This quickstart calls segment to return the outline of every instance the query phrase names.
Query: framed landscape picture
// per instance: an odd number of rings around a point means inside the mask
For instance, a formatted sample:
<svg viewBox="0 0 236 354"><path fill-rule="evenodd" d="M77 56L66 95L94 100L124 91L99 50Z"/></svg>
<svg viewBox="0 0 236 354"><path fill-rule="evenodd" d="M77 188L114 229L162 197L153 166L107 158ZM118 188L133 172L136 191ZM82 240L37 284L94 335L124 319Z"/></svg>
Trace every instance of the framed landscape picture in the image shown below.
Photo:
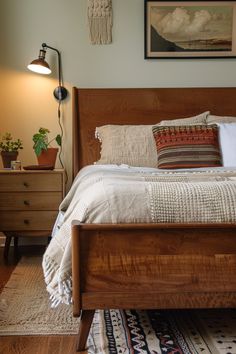
<svg viewBox="0 0 236 354"><path fill-rule="evenodd" d="M145 59L161 58L236 58L236 1L163 1L145 0Z"/></svg>

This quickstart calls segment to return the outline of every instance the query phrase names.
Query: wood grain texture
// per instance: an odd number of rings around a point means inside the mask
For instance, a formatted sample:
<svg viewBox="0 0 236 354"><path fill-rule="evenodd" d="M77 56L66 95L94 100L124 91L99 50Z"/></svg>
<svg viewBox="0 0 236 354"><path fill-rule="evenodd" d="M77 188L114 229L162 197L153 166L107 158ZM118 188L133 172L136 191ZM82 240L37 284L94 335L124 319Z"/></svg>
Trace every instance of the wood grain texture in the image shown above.
<svg viewBox="0 0 236 354"><path fill-rule="evenodd" d="M0 212L0 230L7 231L24 231L51 230L56 219L58 211L50 211L12 211Z"/></svg>
<svg viewBox="0 0 236 354"><path fill-rule="evenodd" d="M188 233L183 234L183 230L176 229L170 230L149 230L145 236L142 230L131 229L127 232L111 231L84 231L80 228L80 266L82 270L80 284L82 292L116 292L123 291L136 294L140 293L140 302L145 292L167 293L190 292L231 292L236 291L236 262L235 229L223 230L216 230L202 229L200 234L195 230L187 229ZM222 245L222 237L224 237L224 242Z"/></svg>
<svg viewBox="0 0 236 354"><path fill-rule="evenodd" d="M58 206L62 199L62 191L60 192L10 192L12 193L6 192L2 192L0 200L0 210L6 210L4 211L11 210L58 210Z"/></svg>
<svg viewBox="0 0 236 354"><path fill-rule="evenodd" d="M81 314L80 326L78 335L77 339L76 350L80 352L81 351L83 351L86 346L87 338L89 334L90 329L93 319L95 311L94 309L92 310L83 310Z"/></svg>
<svg viewBox="0 0 236 354"><path fill-rule="evenodd" d="M12 336L10 337L1 337L0 340L1 343L0 348L0 354L33 354L31 353L38 354L62 354L69 353L71 354L76 353L76 336L16 336ZM82 351L81 353L87 353L87 351Z"/></svg>
<svg viewBox="0 0 236 354"><path fill-rule="evenodd" d="M62 182L63 176L62 172L59 173L56 171L39 172L39 171L33 173L29 172L22 171L13 171L15 172L9 171L4 171L0 170L0 192L12 192L41 191L61 191Z"/></svg>
<svg viewBox="0 0 236 354"><path fill-rule="evenodd" d="M191 292L189 293L172 293L158 294L154 292L133 293L119 292L104 292L100 293L93 292L89 293L82 294L82 307L85 309L91 309L95 308L104 309L110 308L135 309L182 309L205 308L235 308L236 304L236 292L224 292L206 293L208 292L196 293Z"/></svg>
<svg viewBox="0 0 236 354"><path fill-rule="evenodd" d="M140 302L142 298L142 294L149 292L164 293L190 292L215 292L224 291L231 292L236 290L236 280L234 276L236 272L236 255L222 256L185 256L181 255L177 256L165 256L161 255L155 256L145 256L126 255L118 256L110 255L103 258L102 265L100 260L94 260L92 265L90 259L84 264L86 275L83 280L82 292L108 292L112 289L113 292L122 290L135 294L140 293Z"/></svg>
<svg viewBox="0 0 236 354"><path fill-rule="evenodd" d="M80 251L80 228L76 226L75 226L73 227L72 228L72 266L73 270L74 270L72 274L73 292L72 296L73 298L73 314L75 317L79 317L81 312L82 307L81 306L81 270L80 266L81 262Z"/></svg>

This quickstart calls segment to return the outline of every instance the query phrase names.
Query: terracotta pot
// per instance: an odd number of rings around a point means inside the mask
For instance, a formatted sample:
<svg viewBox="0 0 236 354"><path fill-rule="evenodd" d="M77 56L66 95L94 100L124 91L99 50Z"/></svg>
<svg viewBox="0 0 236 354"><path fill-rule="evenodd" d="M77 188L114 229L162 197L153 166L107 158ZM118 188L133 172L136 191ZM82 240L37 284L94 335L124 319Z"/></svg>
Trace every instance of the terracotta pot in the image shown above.
<svg viewBox="0 0 236 354"><path fill-rule="evenodd" d="M40 165L49 165L55 167L56 157L57 159L57 154L59 149L57 148L48 148L47 150L43 150L39 156L37 156L39 166Z"/></svg>
<svg viewBox="0 0 236 354"><path fill-rule="evenodd" d="M1 154L3 163L3 167L6 168L11 168L11 161L13 161L17 160L18 152L19 151L11 151L9 152L5 151L1 151Z"/></svg>

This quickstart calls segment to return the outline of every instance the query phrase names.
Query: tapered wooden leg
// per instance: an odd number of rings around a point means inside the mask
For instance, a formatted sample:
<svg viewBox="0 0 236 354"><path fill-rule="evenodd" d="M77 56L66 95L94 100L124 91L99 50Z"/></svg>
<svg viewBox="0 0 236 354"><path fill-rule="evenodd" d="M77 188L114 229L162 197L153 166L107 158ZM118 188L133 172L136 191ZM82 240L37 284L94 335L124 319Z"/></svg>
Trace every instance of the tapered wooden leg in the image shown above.
<svg viewBox="0 0 236 354"><path fill-rule="evenodd" d="M6 236L5 242L4 253L4 258L7 263L8 259L9 249L10 247L12 236L9 234L4 235Z"/></svg>
<svg viewBox="0 0 236 354"><path fill-rule="evenodd" d="M80 324L79 332L78 334L76 346L76 350L77 352L85 350L86 344L90 329L93 319L95 311L96 310L82 310Z"/></svg>
<svg viewBox="0 0 236 354"><path fill-rule="evenodd" d="M18 237L16 236L14 236L14 257L17 258L18 254Z"/></svg>

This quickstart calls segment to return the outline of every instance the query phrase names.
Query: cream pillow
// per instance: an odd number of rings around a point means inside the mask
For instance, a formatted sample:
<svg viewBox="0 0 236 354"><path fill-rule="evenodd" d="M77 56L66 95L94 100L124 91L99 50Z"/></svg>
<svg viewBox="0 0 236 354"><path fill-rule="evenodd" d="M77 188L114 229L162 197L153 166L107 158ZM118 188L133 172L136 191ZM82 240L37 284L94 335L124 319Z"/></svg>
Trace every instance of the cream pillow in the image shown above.
<svg viewBox="0 0 236 354"><path fill-rule="evenodd" d="M228 116L223 116L209 115L207 118L207 124L217 124L224 123L222 124L229 123L236 123L236 117Z"/></svg>
<svg viewBox="0 0 236 354"><path fill-rule="evenodd" d="M159 123L160 126L170 126L189 125L193 125L202 124L206 124L207 116L211 113L208 111L205 112L196 116L191 117L187 118L183 118L171 120L164 120Z"/></svg>
<svg viewBox="0 0 236 354"><path fill-rule="evenodd" d="M155 143L152 131L152 125L106 125L96 128L96 137L101 141L101 157L97 164L127 164L132 166L151 167L157 167L157 155Z"/></svg>

